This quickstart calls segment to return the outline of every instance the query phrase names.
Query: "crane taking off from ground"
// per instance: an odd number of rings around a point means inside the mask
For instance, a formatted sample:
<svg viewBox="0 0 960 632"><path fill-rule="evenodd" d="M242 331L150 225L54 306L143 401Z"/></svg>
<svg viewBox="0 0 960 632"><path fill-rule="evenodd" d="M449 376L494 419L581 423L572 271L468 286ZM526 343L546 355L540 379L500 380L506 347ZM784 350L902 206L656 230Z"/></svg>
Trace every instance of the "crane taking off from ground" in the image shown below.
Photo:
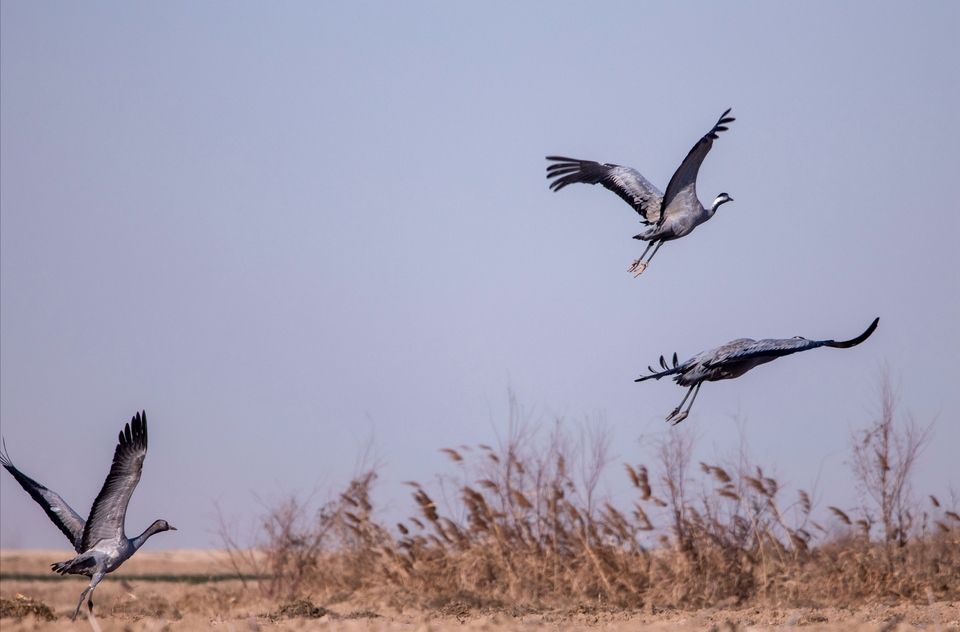
<svg viewBox="0 0 960 632"><path fill-rule="evenodd" d="M56 493L25 475L14 466L5 451L0 452L0 463L45 511L48 516L70 541L78 555L69 560L51 565L53 569L61 574L77 574L91 577L90 584L81 594L73 619L77 617L85 597L89 594L88 607L91 614L93 609L92 592L106 574L116 569L136 552L148 538L157 533L176 529L163 520L157 520L140 535L132 539L125 535L125 516L131 496L140 479L142 466L147 450L147 422L145 412L136 415L120 434L111 469L91 509L89 518L85 521Z"/></svg>
<svg viewBox="0 0 960 632"><path fill-rule="evenodd" d="M699 225L713 217L720 205L734 200L726 193L720 193L708 209L697 198L696 183L699 169L719 133L728 129L726 125L736 119L727 116L731 110L727 109L710 131L695 144L672 177L664 195L634 168L610 164L548 155L546 160L555 161L547 169L547 178L557 178L550 183L551 190L558 191L572 183L601 184L621 197L641 216L642 223L654 226L633 238L647 242L648 246L639 258L627 270L639 277L663 243L688 235ZM653 245L657 245L645 262L644 257Z"/></svg>
<svg viewBox="0 0 960 632"><path fill-rule="evenodd" d="M637 382L671 376L678 385L690 387L681 403L665 419L675 425L686 419L703 382L736 378L755 367L783 356L823 346L838 348L848 348L861 344L875 331L879 321L877 317L859 337L845 341L823 340L819 341L796 337L788 339L766 339L758 341L750 339L737 339L715 349L703 352L681 364L677 363L677 354L673 354L673 368L669 366L662 355L660 359L661 371L648 367L652 374L634 380ZM692 398L686 410L680 411L692 393Z"/></svg>

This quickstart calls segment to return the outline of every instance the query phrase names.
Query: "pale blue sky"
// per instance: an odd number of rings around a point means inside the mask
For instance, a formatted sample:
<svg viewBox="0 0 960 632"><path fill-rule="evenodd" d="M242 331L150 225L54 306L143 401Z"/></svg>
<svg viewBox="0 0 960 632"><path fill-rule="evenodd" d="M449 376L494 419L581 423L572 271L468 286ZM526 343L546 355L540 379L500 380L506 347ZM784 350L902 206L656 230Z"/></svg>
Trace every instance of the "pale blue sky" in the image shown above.
<svg viewBox="0 0 960 632"><path fill-rule="evenodd" d="M703 459L734 445L738 414L756 455L795 490L821 476L822 503L849 507L856 501L846 464L849 429L867 424L882 363L902 382L903 407L921 421L940 416L916 483L919 492L940 494L960 484L960 367L960 144L960 6L956 3L477 3L59 3L4 1L0 12L0 425L14 463L86 513L108 470L117 433L138 408L149 413L151 450L127 522L131 533L162 517L181 529L150 541L153 548L216 546L213 502L242 521L285 493L328 489L349 479L359 447L372 434L385 462L378 498L396 516L414 513L404 480L426 481L448 467L442 447L493 441L506 422L508 388L527 406L576 420L603 417L614 434L617 460L650 462L636 439L658 435L685 391L670 382L632 382L663 352L687 357L739 337L850 338L881 316L880 328L866 344L848 351L822 349L780 360L736 380L705 385L687 422L699 432ZM600 187L547 188L544 155L559 154L631 165L662 189L688 150L728 106L737 118L704 162L698 188L705 202L725 190L736 200L688 237L665 246L639 280L625 272L640 250L637 218L622 201ZM68 543L6 473L0 474L0 547L65 548ZM608 485L616 491L624 475L617 466Z"/></svg>

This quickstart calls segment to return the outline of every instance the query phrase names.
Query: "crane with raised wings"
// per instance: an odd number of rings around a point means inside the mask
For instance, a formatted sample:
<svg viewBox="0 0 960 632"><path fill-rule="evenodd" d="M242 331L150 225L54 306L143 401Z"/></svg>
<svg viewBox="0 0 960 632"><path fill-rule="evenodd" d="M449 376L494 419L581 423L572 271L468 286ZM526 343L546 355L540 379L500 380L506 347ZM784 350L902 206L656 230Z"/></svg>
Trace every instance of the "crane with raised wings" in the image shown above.
<svg viewBox="0 0 960 632"><path fill-rule="evenodd" d="M647 248L628 270L638 276L644 271L662 244L688 235L699 225L709 220L721 205L734 200L726 193L720 193L709 207L704 207L697 197L696 182L700 166L720 133L729 129L725 126L736 119L728 116L731 110L727 109L712 128L694 145L672 177L666 189L666 193L662 193L635 169L618 165L558 156L547 156L547 160L554 162L547 167L547 179L553 179L550 185L551 190L558 191L573 183L600 184L615 193L625 201L640 215L642 223L653 227L633 238L648 242ZM643 261L652 246L654 251Z"/></svg>
<svg viewBox="0 0 960 632"><path fill-rule="evenodd" d="M43 509L51 520L70 541L78 555L69 560L53 564L52 569L61 574L75 574L88 576L92 579L81 595L72 619L77 617L85 597L89 595L88 606L91 615L93 610L92 592L106 574L116 569L139 549L149 537L157 533L176 529L163 520L154 521L141 535L131 539L125 535L125 517L129 501L140 479L142 466L147 450L147 422L145 412L136 414L120 433L111 468L100 492L94 502L87 520L83 519L56 493L24 474L12 464L4 445L0 455L0 464L10 472L18 482Z"/></svg>

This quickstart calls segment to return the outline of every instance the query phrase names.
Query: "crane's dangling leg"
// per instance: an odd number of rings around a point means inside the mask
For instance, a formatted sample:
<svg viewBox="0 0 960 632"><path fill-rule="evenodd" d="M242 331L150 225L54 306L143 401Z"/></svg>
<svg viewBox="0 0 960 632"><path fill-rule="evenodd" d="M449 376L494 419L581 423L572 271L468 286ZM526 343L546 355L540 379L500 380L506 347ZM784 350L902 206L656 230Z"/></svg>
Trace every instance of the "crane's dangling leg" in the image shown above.
<svg viewBox="0 0 960 632"><path fill-rule="evenodd" d="M685 419L686 419L699 392L700 386L702 385L702 381L690 389L693 393L693 396L686 410L675 417L673 421L672 425L676 425Z"/></svg>
<svg viewBox="0 0 960 632"><path fill-rule="evenodd" d="M641 257L634 261L632 265L628 268L628 272L634 272L641 263L642 260L654 243L653 241L647 243L648 244Z"/></svg>
<svg viewBox="0 0 960 632"><path fill-rule="evenodd" d="M89 594L88 607L89 612L92 613L93 609L92 597L94 589L104 576L106 572L97 568L92 577L89 586L81 593L78 605L71 619L75 621L79 613L85 599Z"/></svg>
<svg viewBox="0 0 960 632"><path fill-rule="evenodd" d="M639 263L636 268L635 278L641 275L664 242L661 240L657 242L656 247L644 263Z"/></svg>
<svg viewBox="0 0 960 632"><path fill-rule="evenodd" d="M689 388L685 396L679 405L667 416L665 420L669 422L679 415L682 408L693 391L697 386L696 384Z"/></svg>

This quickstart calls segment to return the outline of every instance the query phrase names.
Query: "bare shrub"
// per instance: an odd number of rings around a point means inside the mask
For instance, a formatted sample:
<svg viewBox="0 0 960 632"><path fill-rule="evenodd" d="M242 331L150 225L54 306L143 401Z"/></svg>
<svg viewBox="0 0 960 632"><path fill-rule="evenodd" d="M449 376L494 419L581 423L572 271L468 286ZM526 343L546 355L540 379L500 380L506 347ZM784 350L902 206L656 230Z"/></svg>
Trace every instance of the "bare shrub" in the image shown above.
<svg viewBox="0 0 960 632"><path fill-rule="evenodd" d="M263 555L257 542L260 528L254 529L253 533L244 539L251 541L253 545L245 545L241 543L241 537L236 532L236 525L225 517L219 504L215 502L214 507L216 512L217 528L217 534L220 538L232 569L246 589L247 585L247 579L250 575L255 578L258 586L262 591L270 592L264 583L268 578L262 563Z"/></svg>
<svg viewBox="0 0 960 632"><path fill-rule="evenodd" d="M743 436L736 457L720 464L700 463L700 492L692 493L687 489L695 482L688 474L694 448L694 435L688 430L672 432L655 447L661 469L660 486L668 500L664 503L651 495L649 502L666 506L672 539L661 534L661 546L655 559L659 570L656 583L672 586L673 604L703 606L729 600L740 603L753 599L783 599L792 597L792 587L774 579L786 577L793 568L807 559L811 536L804 528L812 506L808 494L800 490L795 522L789 524L780 508L781 485L752 462Z"/></svg>
<svg viewBox="0 0 960 632"><path fill-rule="evenodd" d="M866 428L853 431L851 439L852 460L851 465L863 502L860 510L863 517L863 525L868 533L871 525L877 522L883 527L883 538L886 543L904 546L915 528L914 518L917 512L917 503L912 496L911 479L919 456L931 437L933 422L922 426L911 415L896 417L900 401L899 389L892 384L889 369L884 367L881 372L878 389L879 409L872 423Z"/></svg>

